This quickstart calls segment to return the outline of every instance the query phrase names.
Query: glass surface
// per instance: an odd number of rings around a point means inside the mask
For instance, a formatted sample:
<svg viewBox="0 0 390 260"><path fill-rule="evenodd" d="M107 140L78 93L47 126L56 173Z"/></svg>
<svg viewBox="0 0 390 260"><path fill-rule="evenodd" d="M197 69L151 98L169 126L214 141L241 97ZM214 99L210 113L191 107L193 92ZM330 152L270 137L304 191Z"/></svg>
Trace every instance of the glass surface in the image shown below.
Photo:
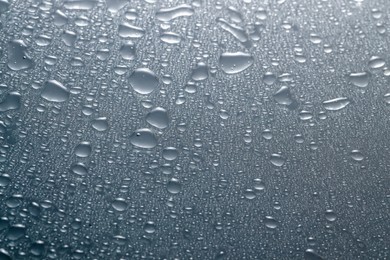
<svg viewBox="0 0 390 260"><path fill-rule="evenodd" d="M386 0L179 0L0 0L0 259L358 259L390 259L390 162L390 73L389 30L390 2Z"/></svg>

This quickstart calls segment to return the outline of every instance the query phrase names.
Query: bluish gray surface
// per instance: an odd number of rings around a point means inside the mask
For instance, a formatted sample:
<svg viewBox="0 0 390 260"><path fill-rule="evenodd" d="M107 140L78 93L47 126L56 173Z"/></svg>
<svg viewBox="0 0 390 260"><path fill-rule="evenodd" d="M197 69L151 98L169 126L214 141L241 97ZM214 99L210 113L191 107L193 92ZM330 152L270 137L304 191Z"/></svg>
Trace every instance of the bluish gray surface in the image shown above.
<svg viewBox="0 0 390 260"><path fill-rule="evenodd" d="M389 30L390 2L386 0L242 0L233 1L181 0L166 1L150 0L0 0L0 259L390 259L390 162L390 73Z"/></svg>

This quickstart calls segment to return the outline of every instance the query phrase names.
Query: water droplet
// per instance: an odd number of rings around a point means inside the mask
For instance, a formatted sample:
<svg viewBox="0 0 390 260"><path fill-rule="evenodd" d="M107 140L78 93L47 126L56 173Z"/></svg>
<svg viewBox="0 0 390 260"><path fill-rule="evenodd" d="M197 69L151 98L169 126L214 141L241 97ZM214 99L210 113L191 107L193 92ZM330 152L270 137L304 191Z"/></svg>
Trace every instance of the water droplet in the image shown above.
<svg viewBox="0 0 390 260"><path fill-rule="evenodd" d="M25 43L21 40L14 40L9 42L8 47L8 59L7 66L12 70L17 71L22 70L29 69L33 67L34 63L31 58L27 55L27 47Z"/></svg>
<svg viewBox="0 0 390 260"><path fill-rule="evenodd" d="M137 93L145 95L148 94L152 93L157 87L159 82L158 78L154 72L147 68L138 68L130 75L129 80L130 83L132 87Z"/></svg>
<svg viewBox="0 0 390 260"><path fill-rule="evenodd" d="M76 174L80 176L84 176L88 174L88 170L87 168L84 164L80 163L76 163L72 165L71 168L70 168L73 173Z"/></svg>
<svg viewBox="0 0 390 260"><path fill-rule="evenodd" d="M390 93L386 93L384 96L384 100L386 104L390 105Z"/></svg>
<svg viewBox="0 0 390 260"><path fill-rule="evenodd" d="M11 226L8 231L7 235L7 239L12 240L10 241L15 241L21 238L25 235L26 231L26 227L24 225L20 224L16 224L16 225Z"/></svg>
<svg viewBox="0 0 390 260"><path fill-rule="evenodd" d="M325 109L331 111L335 111L340 110L344 108L349 104L350 104L350 100L349 99L344 97L339 97L341 98L337 98L325 101L323 103Z"/></svg>
<svg viewBox="0 0 390 260"><path fill-rule="evenodd" d="M263 77L263 81L266 85L270 85L269 86L274 84L277 78L276 79L276 75L271 72L266 72Z"/></svg>
<svg viewBox="0 0 390 260"><path fill-rule="evenodd" d="M9 4L9 0L0 0L0 14L7 12L9 8L10 2Z"/></svg>
<svg viewBox="0 0 390 260"><path fill-rule="evenodd" d="M294 99L293 98L289 88L286 86L282 86L273 96L274 100L280 105L286 106L288 108L292 110L297 108L298 106L298 104L296 100Z"/></svg>
<svg viewBox="0 0 390 260"><path fill-rule="evenodd" d="M56 10L54 14L53 15L53 23L57 26L62 26L68 23L68 19L67 15L60 10Z"/></svg>
<svg viewBox="0 0 390 260"><path fill-rule="evenodd" d="M363 88L368 86L370 75L368 72L355 72L357 73L352 73L349 75L349 79L352 84L358 87L359 87Z"/></svg>
<svg viewBox="0 0 390 260"><path fill-rule="evenodd" d="M255 198L256 196L256 192L255 194L254 190L250 189L246 189L244 193L245 198L249 200L251 200Z"/></svg>
<svg viewBox="0 0 390 260"><path fill-rule="evenodd" d="M64 44L69 47L71 47L75 44L77 37L76 33L75 32L66 30L66 32L65 30L61 36L61 39Z"/></svg>
<svg viewBox="0 0 390 260"><path fill-rule="evenodd" d="M44 85L43 89L41 93L41 97L48 101L53 102L63 102L68 100L70 93L68 89L61 83L55 80L48 80Z"/></svg>
<svg viewBox="0 0 390 260"><path fill-rule="evenodd" d="M385 65L385 61L381 58L377 56L372 56L370 59L369 63L368 64L371 69L376 69L381 68Z"/></svg>
<svg viewBox="0 0 390 260"><path fill-rule="evenodd" d="M108 121L106 117L100 117L93 119L91 123L92 127L97 131L101 132L106 131L109 127Z"/></svg>
<svg viewBox="0 0 390 260"><path fill-rule="evenodd" d="M144 128L136 130L132 135L131 133L130 140L131 144L132 144L137 147L142 148L148 149L153 148L157 145L157 139L153 132L150 129Z"/></svg>
<svg viewBox="0 0 390 260"><path fill-rule="evenodd" d="M173 147L166 147L168 148L164 148L163 152L162 150L162 155L164 159L170 161L174 160L178 157L179 153L177 149Z"/></svg>
<svg viewBox="0 0 390 260"><path fill-rule="evenodd" d="M181 36L179 34L172 32L165 32L161 34L160 39L163 42L170 44L179 44L181 41Z"/></svg>
<svg viewBox="0 0 390 260"><path fill-rule="evenodd" d="M125 38L139 38L143 37L145 33L144 29L141 28L137 26L135 26L125 22L119 25L118 33L120 37Z"/></svg>
<svg viewBox="0 0 390 260"><path fill-rule="evenodd" d="M112 13L116 13L126 6L128 3L128 1L126 0L106 0L107 8L108 11Z"/></svg>
<svg viewBox="0 0 390 260"><path fill-rule="evenodd" d="M253 63L254 61L253 56L248 53L241 52L237 52L231 53L227 52L221 54L219 61L221 68L226 74L234 74L239 73L245 70L250 67Z"/></svg>
<svg viewBox="0 0 390 260"><path fill-rule="evenodd" d="M96 4L98 2L95 0L66 0L64 3L64 5L65 9L72 10L84 10L84 11L92 9Z"/></svg>
<svg viewBox="0 0 390 260"><path fill-rule="evenodd" d="M168 192L172 194L176 194L180 192L181 190L181 184L178 179L174 178L172 178L167 184L167 188Z"/></svg>
<svg viewBox="0 0 390 260"><path fill-rule="evenodd" d="M1 102L0 105L0 112L5 112L11 110L16 110L20 108L21 104L21 95L17 92L9 92Z"/></svg>
<svg viewBox="0 0 390 260"><path fill-rule="evenodd" d="M2 248L0 248L0 259L3 260L11 260L13 259L9 253L9 252ZM1 7L0 9L0 14L1 12Z"/></svg>
<svg viewBox="0 0 390 260"><path fill-rule="evenodd" d="M119 53L124 60L133 60L136 58L136 54L135 45L133 42L127 42L122 45L119 50Z"/></svg>
<svg viewBox="0 0 390 260"><path fill-rule="evenodd" d="M270 158L271 163L276 166L279 167L283 166L285 162L285 158L278 154L272 154Z"/></svg>
<svg viewBox="0 0 390 260"><path fill-rule="evenodd" d="M121 212L125 211L126 210L128 205L125 199L121 198L116 198L112 203L111 205L116 211Z"/></svg>
<svg viewBox="0 0 390 260"><path fill-rule="evenodd" d="M151 234L155 233L156 229L155 223L152 221L148 221L144 226L144 231L149 234Z"/></svg>
<svg viewBox="0 0 390 260"><path fill-rule="evenodd" d="M161 107L157 107L147 114L146 119L147 122L151 125L157 128L163 129L167 127L168 127L169 121L167 110Z"/></svg>
<svg viewBox="0 0 390 260"><path fill-rule="evenodd" d="M274 218L270 216L266 216L265 220L264 218L264 223L267 228L272 229L276 229L278 227L278 223Z"/></svg>
<svg viewBox="0 0 390 260"><path fill-rule="evenodd" d="M92 152L92 148L90 143L88 142L82 142L76 146L74 150L75 155L78 157L84 158L90 156L91 152Z"/></svg>
<svg viewBox="0 0 390 260"><path fill-rule="evenodd" d="M232 24L222 18L217 18L217 21L219 25L220 25L222 29L229 33L236 39L243 44L243 46L247 48L251 47L251 43L250 43L248 35L245 30L245 29L235 24Z"/></svg>
<svg viewBox="0 0 390 260"><path fill-rule="evenodd" d="M324 258L323 258L319 255L312 249L307 249L304 254L304 259L307 260L324 260Z"/></svg>
<svg viewBox="0 0 390 260"><path fill-rule="evenodd" d="M362 151L356 150L352 150L350 156L351 154L351 158L356 161L362 161L364 159L364 155L360 152Z"/></svg>
<svg viewBox="0 0 390 260"><path fill-rule="evenodd" d="M193 69L191 77L194 81L200 81L204 80L208 78L208 71L209 71L208 67L205 63L201 62L197 64L196 68Z"/></svg>
<svg viewBox="0 0 390 260"><path fill-rule="evenodd" d="M333 210L326 210L325 215L326 219L331 222L335 221L337 217Z"/></svg>
<svg viewBox="0 0 390 260"><path fill-rule="evenodd" d="M182 4L177 6L169 8L163 8L159 9L156 13L156 18L161 21L166 22L168 22L176 18L181 17L186 17L191 16L194 14L194 10L190 5L186 4Z"/></svg>

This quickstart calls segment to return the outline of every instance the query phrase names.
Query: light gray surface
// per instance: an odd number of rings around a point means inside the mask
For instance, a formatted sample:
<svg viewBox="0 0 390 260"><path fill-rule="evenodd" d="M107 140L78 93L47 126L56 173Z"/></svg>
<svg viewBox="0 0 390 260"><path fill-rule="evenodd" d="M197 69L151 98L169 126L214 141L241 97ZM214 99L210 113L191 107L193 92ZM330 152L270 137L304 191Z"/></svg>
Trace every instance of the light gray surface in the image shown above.
<svg viewBox="0 0 390 260"><path fill-rule="evenodd" d="M115 0L79 1L0 0L0 259L390 259L389 204L390 195L389 160L390 137L389 30L390 1L384 0L278 0L200 1Z"/></svg>

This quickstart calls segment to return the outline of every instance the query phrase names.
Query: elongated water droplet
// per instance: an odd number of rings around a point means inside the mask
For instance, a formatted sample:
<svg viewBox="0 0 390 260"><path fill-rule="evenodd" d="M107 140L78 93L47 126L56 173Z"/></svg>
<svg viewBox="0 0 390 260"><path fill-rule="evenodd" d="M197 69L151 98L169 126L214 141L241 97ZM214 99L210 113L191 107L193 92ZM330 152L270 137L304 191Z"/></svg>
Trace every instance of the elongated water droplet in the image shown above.
<svg viewBox="0 0 390 260"><path fill-rule="evenodd" d="M335 111L340 110L344 108L349 104L350 104L350 100L348 98L342 97L338 97L340 98L337 98L329 100L323 102L324 107L326 110Z"/></svg>
<svg viewBox="0 0 390 260"><path fill-rule="evenodd" d="M51 102L63 102L67 100L68 100L70 93L68 89L61 83L55 80L48 80L44 85L43 89L41 93L41 97Z"/></svg>
<svg viewBox="0 0 390 260"><path fill-rule="evenodd" d="M180 17L184 17L191 16L194 14L194 10L190 5L186 4L182 4L177 6L169 8L163 8L159 9L156 13L156 18L161 21L166 22L167 22L176 18Z"/></svg>

